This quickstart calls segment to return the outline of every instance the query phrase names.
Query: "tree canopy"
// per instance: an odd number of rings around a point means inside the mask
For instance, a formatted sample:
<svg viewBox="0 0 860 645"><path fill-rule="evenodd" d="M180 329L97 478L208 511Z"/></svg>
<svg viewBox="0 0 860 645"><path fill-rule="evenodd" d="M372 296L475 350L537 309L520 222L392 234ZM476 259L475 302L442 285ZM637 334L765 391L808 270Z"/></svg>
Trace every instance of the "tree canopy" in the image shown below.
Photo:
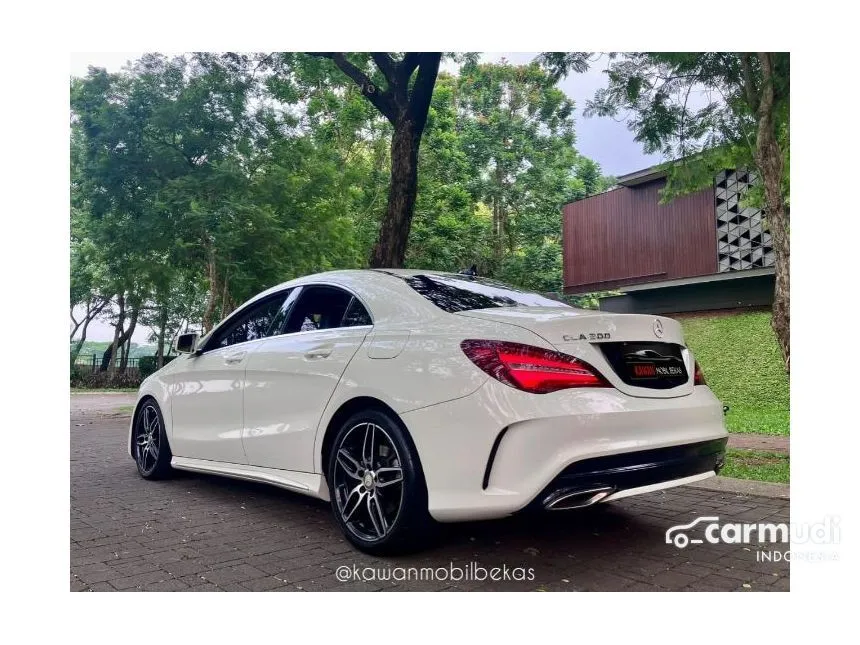
<svg viewBox="0 0 860 645"><path fill-rule="evenodd" d="M624 116L637 141L641 142L646 152L658 152L671 161L665 165L669 178L662 196L665 200L712 185L716 172L724 169L747 168L756 169L760 182L746 198L750 203L764 208L767 227L772 235L775 258L775 282L773 324L788 370L790 355L790 239L789 235L790 57L788 53L758 52L688 52L684 53L638 53L608 54L607 87L598 90L584 111L585 116ZM541 63L556 79L572 71L584 71L595 59L587 53L546 53L541 56Z"/></svg>
<svg viewBox="0 0 860 645"><path fill-rule="evenodd" d="M391 220L392 165L397 161L398 119L411 119L409 151L416 165L414 205L403 247L390 246L382 253L409 266L455 271L477 264L481 273L541 291L561 291L561 206L566 202L610 187L599 166L575 151L574 105L557 87L553 75L538 65L479 64L474 56L463 56L458 73L435 73L433 56L415 59L410 55L352 54L340 61L335 54L198 54L169 57L149 53L118 74L92 67L86 77L71 80L71 310L87 312L77 332L85 340L85 321L101 315L117 330L103 366L108 370L125 357L136 324L152 327L160 358L168 351L172 338L189 324L209 329L248 297L271 285L300 275L337 268L363 267L380 262L379 245ZM421 74L426 64L425 80L431 92L421 117ZM369 101L367 81L384 91Z"/></svg>

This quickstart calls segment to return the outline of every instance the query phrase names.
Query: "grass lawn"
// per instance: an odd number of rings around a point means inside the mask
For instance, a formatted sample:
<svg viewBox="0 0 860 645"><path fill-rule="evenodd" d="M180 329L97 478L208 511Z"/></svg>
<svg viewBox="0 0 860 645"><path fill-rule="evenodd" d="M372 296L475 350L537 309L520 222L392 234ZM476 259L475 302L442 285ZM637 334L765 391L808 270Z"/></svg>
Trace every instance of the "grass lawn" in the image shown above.
<svg viewBox="0 0 860 645"><path fill-rule="evenodd" d="M678 317L683 327L686 341L702 368L708 384L720 400L730 408L725 421L730 432L789 435L789 379L784 370L780 351L770 324L771 316L770 312L751 312L737 315Z"/></svg>
<svg viewBox="0 0 860 645"><path fill-rule="evenodd" d="M790 460L789 455L764 451L729 449L726 455L726 464L720 475L730 477L780 483L789 483L790 467Z"/></svg>

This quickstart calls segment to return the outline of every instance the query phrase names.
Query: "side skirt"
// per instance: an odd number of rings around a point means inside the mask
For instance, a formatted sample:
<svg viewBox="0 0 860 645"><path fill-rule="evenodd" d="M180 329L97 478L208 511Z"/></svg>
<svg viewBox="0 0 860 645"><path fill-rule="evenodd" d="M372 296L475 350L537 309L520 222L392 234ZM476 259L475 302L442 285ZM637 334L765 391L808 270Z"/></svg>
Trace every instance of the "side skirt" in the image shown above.
<svg viewBox="0 0 860 645"><path fill-rule="evenodd" d="M330 500L329 493L324 477L319 474L308 473L213 461L174 456L171 462L172 467L179 470L224 476L231 478L267 484L327 501Z"/></svg>

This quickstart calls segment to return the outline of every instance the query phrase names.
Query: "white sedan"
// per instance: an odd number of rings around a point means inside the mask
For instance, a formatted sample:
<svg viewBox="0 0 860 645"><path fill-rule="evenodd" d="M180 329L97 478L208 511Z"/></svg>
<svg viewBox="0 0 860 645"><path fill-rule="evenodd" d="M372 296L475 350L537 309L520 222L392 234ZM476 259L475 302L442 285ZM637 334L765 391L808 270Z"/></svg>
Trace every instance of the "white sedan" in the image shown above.
<svg viewBox="0 0 860 645"><path fill-rule="evenodd" d="M582 310L483 278L417 270L351 270L317 274L278 285L249 300L204 337L185 333L176 342L181 355L142 383L131 425L128 449L144 479L157 479L178 469L262 482L330 501L336 520L352 545L380 554L418 546L432 523L497 518L527 509L570 510L712 477L722 467L727 439L721 404L707 386L676 321L663 317Z"/></svg>

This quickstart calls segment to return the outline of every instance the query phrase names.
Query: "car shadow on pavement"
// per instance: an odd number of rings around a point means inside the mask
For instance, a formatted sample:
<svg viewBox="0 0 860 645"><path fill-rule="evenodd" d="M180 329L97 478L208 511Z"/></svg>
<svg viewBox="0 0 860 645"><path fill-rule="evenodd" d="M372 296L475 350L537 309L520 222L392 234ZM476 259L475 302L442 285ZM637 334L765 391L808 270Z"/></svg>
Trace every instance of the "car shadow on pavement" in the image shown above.
<svg viewBox="0 0 860 645"><path fill-rule="evenodd" d="M634 544L644 544L663 550L665 530L672 522L661 528L644 520L628 507L608 502L587 508L561 512L524 511L508 517L494 520L436 524L429 539L418 554L396 556L398 560L420 558L432 555L437 559L448 554L458 557L473 554L510 558L512 549L518 549L525 557L574 552L580 556L608 556ZM264 510L271 521L277 522L280 515L286 522L294 518L296 514L310 511L316 525L327 533L325 538L343 540L331 512L329 503L286 490L257 483L177 470L175 476L167 482L183 483L214 497L224 496L243 500L242 510L254 512Z"/></svg>

